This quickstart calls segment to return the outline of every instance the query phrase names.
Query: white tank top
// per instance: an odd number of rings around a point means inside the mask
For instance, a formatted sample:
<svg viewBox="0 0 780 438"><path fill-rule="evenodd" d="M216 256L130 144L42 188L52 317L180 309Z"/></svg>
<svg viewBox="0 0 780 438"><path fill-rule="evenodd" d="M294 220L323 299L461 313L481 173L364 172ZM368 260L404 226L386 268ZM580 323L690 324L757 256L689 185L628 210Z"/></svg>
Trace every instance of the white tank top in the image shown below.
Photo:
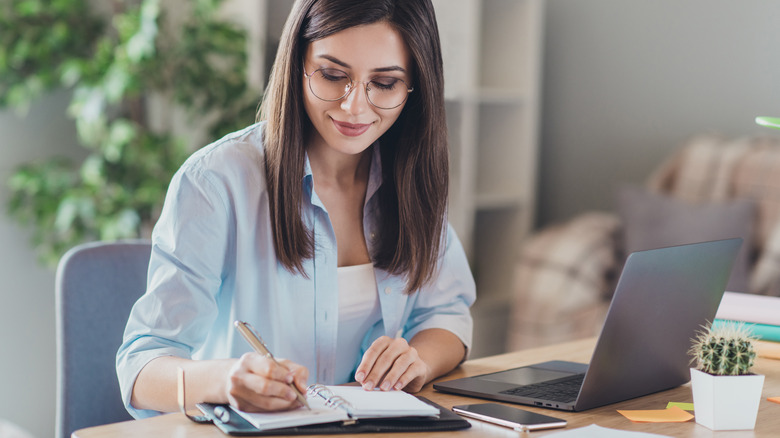
<svg viewBox="0 0 780 438"><path fill-rule="evenodd" d="M339 291L337 350L335 381L341 383L352 381L354 372L361 358L360 353L361 344L369 329L381 319L381 313L378 292L372 263L337 268L338 287Z"/></svg>

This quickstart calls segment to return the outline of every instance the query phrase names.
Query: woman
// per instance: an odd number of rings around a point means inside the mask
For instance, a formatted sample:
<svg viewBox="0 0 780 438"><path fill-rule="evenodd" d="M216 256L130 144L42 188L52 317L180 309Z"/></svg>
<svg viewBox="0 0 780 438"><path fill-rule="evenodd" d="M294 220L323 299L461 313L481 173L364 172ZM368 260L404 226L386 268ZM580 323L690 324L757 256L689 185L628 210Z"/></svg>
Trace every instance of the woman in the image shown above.
<svg viewBox="0 0 780 438"><path fill-rule="evenodd" d="M299 405L289 383L304 391L307 383L337 384L355 380L368 389L419 391L424 384L456 367L466 356L471 340L472 321L468 310L475 298L475 288L462 247L446 221L448 169L441 54L433 8L429 0L297 0L285 26L258 123L196 152L173 177L160 219L154 229L147 293L134 305L116 361L122 394L128 410L138 418L176 409L176 368L186 370L188 402L229 403L248 412L290 409ZM282 365L254 353L233 328L233 320L247 320L257 329Z"/></svg>

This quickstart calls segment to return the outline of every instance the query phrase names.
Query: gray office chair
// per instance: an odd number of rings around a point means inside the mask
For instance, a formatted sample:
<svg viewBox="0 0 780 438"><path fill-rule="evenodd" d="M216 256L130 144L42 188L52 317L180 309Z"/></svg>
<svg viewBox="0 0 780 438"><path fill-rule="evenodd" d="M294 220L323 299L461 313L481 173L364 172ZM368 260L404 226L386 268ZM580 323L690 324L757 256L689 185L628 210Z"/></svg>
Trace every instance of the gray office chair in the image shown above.
<svg viewBox="0 0 780 438"><path fill-rule="evenodd" d="M57 438L67 438L77 429L132 419L123 406L115 369L115 358L132 305L145 291L148 266L151 250L151 242L142 240L115 242L97 242L80 245L67 252L60 261L57 271L55 290L56 296L57 382L56 434Z"/></svg>

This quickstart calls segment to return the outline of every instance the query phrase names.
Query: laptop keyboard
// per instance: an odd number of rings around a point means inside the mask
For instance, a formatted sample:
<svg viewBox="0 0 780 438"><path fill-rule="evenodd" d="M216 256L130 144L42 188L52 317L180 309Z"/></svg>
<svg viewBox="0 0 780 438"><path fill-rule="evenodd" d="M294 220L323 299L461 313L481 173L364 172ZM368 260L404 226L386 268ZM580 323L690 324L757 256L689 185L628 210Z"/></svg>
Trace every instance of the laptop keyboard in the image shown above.
<svg viewBox="0 0 780 438"><path fill-rule="evenodd" d="M583 373L545 382L521 386L500 392L502 394L512 395L538 399L562 402L572 402L576 400L583 381L585 374Z"/></svg>

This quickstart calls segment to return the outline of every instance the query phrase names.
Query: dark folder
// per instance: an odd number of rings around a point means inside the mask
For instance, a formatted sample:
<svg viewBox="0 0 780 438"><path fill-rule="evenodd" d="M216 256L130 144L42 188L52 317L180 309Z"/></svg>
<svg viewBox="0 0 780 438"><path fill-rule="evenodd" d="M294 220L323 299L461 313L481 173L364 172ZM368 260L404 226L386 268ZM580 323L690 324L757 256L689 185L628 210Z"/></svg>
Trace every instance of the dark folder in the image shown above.
<svg viewBox="0 0 780 438"><path fill-rule="evenodd" d="M264 436L287 435L332 434L363 433L406 432L444 431L465 429L471 427L470 423L456 414L425 398L418 396L420 400L439 409L440 413L439 417L404 417L369 419L360 419L347 423L339 422L292 427L261 431L256 428L228 406L208 403L201 403L196 406L221 430L228 435L237 436ZM220 406L231 411L227 422L220 421L219 416L214 413L214 409Z"/></svg>

